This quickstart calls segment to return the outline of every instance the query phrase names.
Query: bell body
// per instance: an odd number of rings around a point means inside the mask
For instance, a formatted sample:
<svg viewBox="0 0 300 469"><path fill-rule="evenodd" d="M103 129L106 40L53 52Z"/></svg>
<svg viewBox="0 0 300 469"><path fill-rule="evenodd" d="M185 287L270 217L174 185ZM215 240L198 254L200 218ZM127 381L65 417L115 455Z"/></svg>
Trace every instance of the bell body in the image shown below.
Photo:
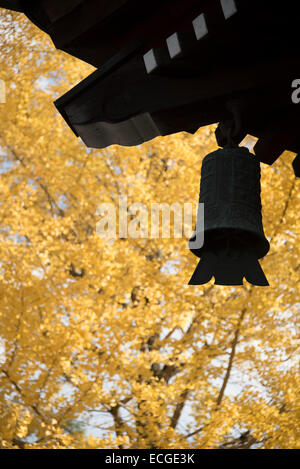
<svg viewBox="0 0 300 469"><path fill-rule="evenodd" d="M190 241L190 250L201 259L189 284L202 284L208 282L214 275L216 284L229 285L242 285L244 276L251 283L258 285L269 285L259 264L258 259L266 255L269 250L269 243L265 236L262 223L260 191L260 165L246 147L235 146L217 150L205 157L202 164L201 177L200 197L199 202L204 204L204 243L201 248L193 247L193 241L197 233L197 229Z"/></svg>

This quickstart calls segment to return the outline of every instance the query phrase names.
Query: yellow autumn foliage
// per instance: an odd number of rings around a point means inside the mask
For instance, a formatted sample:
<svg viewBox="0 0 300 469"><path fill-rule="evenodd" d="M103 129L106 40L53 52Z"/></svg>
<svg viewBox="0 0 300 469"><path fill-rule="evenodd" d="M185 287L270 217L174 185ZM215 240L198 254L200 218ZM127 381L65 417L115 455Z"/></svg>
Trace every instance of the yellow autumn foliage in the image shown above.
<svg viewBox="0 0 300 469"><path fill-rule="evenodd" d="M112 146L103 150L88 150L72 133L54 107L53 101L93 71L91 67L55 49L51 41L22 15L0 9L0 78L6 85L6 103L0 103L0 443L1 448L51 449L70 448L264 448L299 448L299 382L297 346L297 321L299 317L300 233L300 182L294 176L291 165L293 155L287 153L271 167L262 166L262 199L265 232L271 243L271 250L262 263L271 287L223 287L210 284L198 287L186 286L198 260L188 251L186 239L117 239L110 243L96 234L98 204L106 202L117 204L120 197L127 196L129 203L197 203L201 163L204 156L216 147L212 127L202 128L194 136L184 133L158 138L137 147Z"/></svg>

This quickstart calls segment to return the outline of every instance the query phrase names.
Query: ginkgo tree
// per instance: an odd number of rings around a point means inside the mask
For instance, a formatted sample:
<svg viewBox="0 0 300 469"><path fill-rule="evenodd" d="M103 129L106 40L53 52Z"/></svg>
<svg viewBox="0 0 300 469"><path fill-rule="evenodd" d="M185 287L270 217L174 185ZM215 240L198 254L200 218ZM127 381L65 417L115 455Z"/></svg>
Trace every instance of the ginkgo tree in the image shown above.
<svg viewBox="0 0 300 469"><path fill-rule="evenodd" d="M49 38L20 14L0 9L0 79L5 82L6 101L0 104L0 255L0 448L50 449L71 448L192 448L196 449L221 448L299 448L299 385L297 345L297 317L299 313L300 237L300 183L294 176L291 165L293 155L287 153L271 167L262 166L262 195L264 227L272 248L262 264L271 286L267 288L249 286L233 287L186 285L198 261L187 248L187 238L129 238L104 239L96 230L99 204L108 202L117 206L120 198L126 196L129 204L139 202L150 208L151 203L195 203L198 199L201 160L216 147L212 127L202 128L194 135L183 133L155 139L138 147L112 146L103 150L88 150L72 133L54 107L53 101L90 73L92 67L55 49Z"/></svg>

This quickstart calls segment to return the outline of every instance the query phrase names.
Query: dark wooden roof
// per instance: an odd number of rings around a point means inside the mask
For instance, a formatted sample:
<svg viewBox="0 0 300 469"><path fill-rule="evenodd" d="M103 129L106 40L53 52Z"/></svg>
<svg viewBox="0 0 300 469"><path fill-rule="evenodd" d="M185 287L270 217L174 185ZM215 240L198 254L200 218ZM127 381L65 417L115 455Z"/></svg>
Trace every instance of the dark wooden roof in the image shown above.
<svg viewBox="0 0 300 469"><path fill-rule="evenodd" d="M285 149L298 152L300 147L299 125L300 121L300 106L292 102L292 81L300 77L299 34L300 16L298 2L288 0L281 2L254 0L154 0L145 3L140 0L23 0L9 2L0 0L0 6L15 8L24 11L30 19L51 36L55 46L97 67L97 71L55 102L56 106L74 132L81 137L87 146L100 148L116 143L123 145L136 145L159 135L165 135L180 131L195 132L200 126L221 121L217 135L220 146L224 143L225 129L232 124L234 141L240 142L247 133L259 137L254 151L260 161L272 164Z"/></svg>

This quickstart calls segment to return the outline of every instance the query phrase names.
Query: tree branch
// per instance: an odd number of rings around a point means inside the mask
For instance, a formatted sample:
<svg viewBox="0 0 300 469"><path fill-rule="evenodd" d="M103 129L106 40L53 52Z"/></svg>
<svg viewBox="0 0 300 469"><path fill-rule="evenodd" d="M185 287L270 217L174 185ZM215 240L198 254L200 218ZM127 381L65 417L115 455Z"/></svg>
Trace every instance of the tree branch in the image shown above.
<svg viewBox="0 0 300 469"><path fill-rule="evenodd" d="M246 312L246 308L244 308L241 313L239 318L237 327L235 331L233 340L229 359L228 364L222 385L217 399L217 407L219 407L222 401L230 376L234 359L239 338L241 325L245 316Z"/></svg>
<svg viewBox="0 0 300 469"><path fill-rule="evenodd" d="M190 392L186 389L181 395L180 397L180 401L177 404L173 415L171 419L171 426L174 430L175 429L177 425L181 415L187 398L189 393Z"/></svg>

